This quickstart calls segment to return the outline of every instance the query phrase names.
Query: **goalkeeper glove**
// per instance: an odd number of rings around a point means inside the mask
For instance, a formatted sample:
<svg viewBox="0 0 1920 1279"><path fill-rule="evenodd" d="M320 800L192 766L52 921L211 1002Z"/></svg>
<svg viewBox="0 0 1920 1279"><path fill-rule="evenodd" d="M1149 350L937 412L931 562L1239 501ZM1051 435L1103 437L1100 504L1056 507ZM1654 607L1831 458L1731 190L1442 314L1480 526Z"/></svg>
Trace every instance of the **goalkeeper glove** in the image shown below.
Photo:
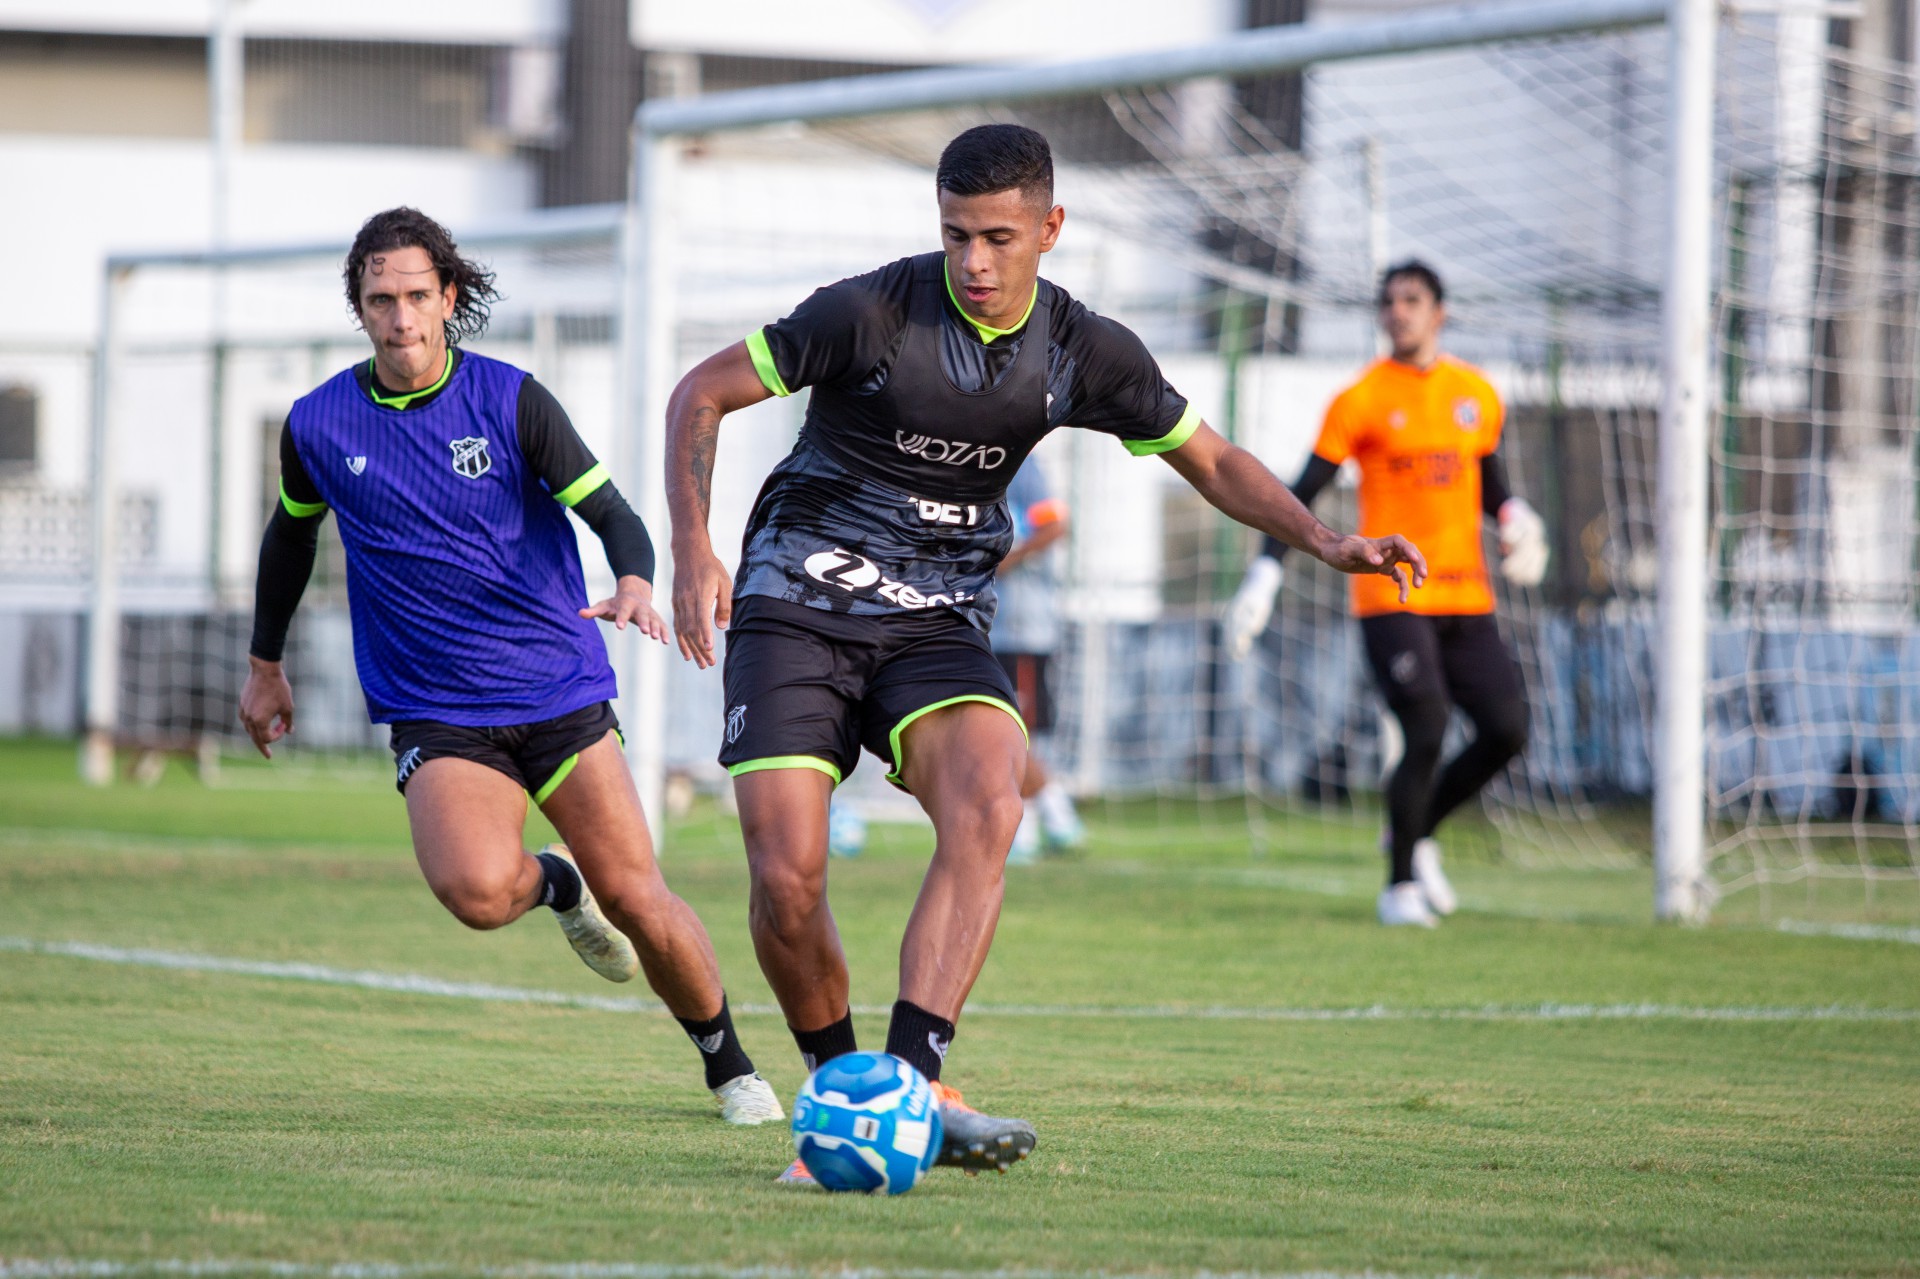
<svg viewBox="0 0 1920 1279"><path fill-rule="evenodd" d="M1545 522L1524 500L1516 497L1503 502L1498 512L1498 540L1502 556L1501 573L1512 584L1523 587L1535 587L1544 579L1549 559Z"/></svg>
<svg viewBox="0 0 1920 1279"><path fill-rule="evenodd" d="M1270 619L1277 594L1284 580L1284 571L1280 562L1271 556L1261 555L1252 561L1239 588L1228 604L1224 616L1225 642L1230 658L1237 661L1245 658L1258 635L1265 629Z"/></svg>

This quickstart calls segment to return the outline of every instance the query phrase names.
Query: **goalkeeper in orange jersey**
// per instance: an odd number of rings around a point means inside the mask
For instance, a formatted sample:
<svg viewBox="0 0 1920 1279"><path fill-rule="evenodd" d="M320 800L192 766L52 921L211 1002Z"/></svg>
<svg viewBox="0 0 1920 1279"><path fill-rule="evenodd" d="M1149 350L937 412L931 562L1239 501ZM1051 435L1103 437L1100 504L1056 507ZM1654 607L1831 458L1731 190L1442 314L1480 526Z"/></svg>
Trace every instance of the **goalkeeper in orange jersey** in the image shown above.
<svg viewBox="0 0 1920 1279"><path fill-rule="evenodd" d="M1377 685L1402 728L1406 749L1387 787L1389 879L1377 906L1382 924L1433 927L1457 902L1442 869L1434 831L1445 817L1479 790L1525 747L1529 718L1519 671L1495 628L1493 594L1481 546L1482 514L1497 520L1502 575L1518 586L1538 585L1549 561L1544 522L1523 500L1511 494L1497 451L1504 413L1496 392L1478 370L1439 352L1439 336L1446 319L1443 284L1430 266L1412 260L1385 271L1377 303L1392 354L1375 362L1330 404L1311 456L1292 491L1307 506L1350 457L1359 467L1360 532L1370 537L1394 528L1423 548L1430 569L1425 587L1403 602L1390 581L1355 577L1350 593ZM1268 536L1226 612L1229 652L1242 658L1266 626L1283 577L1284 545ZM1471 718L1475 738L1441 768L1442 741L1453 705Z"/></svg>

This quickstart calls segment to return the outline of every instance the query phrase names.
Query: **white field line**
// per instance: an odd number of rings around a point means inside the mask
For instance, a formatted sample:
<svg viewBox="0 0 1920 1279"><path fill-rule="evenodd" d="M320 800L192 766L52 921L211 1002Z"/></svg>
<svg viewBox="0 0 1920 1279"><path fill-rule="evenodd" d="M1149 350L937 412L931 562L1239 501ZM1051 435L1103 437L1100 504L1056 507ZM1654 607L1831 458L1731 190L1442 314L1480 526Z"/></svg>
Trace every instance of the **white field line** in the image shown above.
<svg viewBox="0 0 1920 1279"><path fill-rule="evenodd" d="M1920 1022L1920 1009L1872 1008L1849 1006L1692 1006L1648 1003L1606 1004L1546 1002L1538 1004L1440 1008L1416 1008L1379 1005L1327 1008L1152 1005L970 1004L967 1010L973 1016L1301 1022L1438 1021L1528 1022L1655 1020L1723 1022ZM442 998L545 1005L621 1013L664 1012L659 1001L641 997L598 996L482 983L456 982L418 974L342 969L310 963L250 960L144 948L122 948L93 943L0 937L0 951L63 957L123 965L288 980ZM776 1005L749 1003L734 1007L741 1014L778 1015ZM852 1010L863 1015L886 1015L891 1005L856 1005Z"/></svg>
<svg viewBox="0 0 1920 1279"><path fill-rule="evenodd" d="M143 1261L0 1257L0 1279L138 1279L142 1276L171 1276L183 1279L239 1279L260 1274L278 1279L528 1279L1166 1279L1175 1274L1187 1279L1471 1279L1457 1273L1418 1277L1372 1270L1355 1272L1167 1271L1133 1272L1008 1268L970 1270L867 1267L809 1268L765 1266L678 1265L622 1262L523 1262L504 1265L461 1265L450 1263L333 1262L319 1263L264 1259L158 1259ZM1575 1274L1558 1279L1584 1279Z"/></svg>
<svg viewBox="0 0 1920 1279"><path fill-rule="evenodd" d="M1804 936L1833 937L1861 941L1880 941L1920 945L1920 927L1909 927L1840 923L1822 923L1783 919L1776 924L1777 931Z"/></svg>
<svg viewBox="0 0 1920 1279"><path fill-rule="evenodd" d="M1072 863L1070 869L1089 874L1126 878L1153 878L1295 892L1352 901L1372 901L1378 876L1371 865L1346 877L1337 873L1292 871L1274 866L1205 866L1159 865L1130 860L1085 860ZM154 836L64 829L20 831L0 829L0 847L39 846L51 836L92 849L123 851L137 848L152 851L243 856L258 855L259 846L242 841L199 837ZM1493 903L1469 894L1461 905L1466 913L1479 916L1568 924L1639 927L1651 917L1610 913L1560 910L1517 903ZM1855 941L1889 941L1920 945L1920 928L1782 920L1773 925L1774 931ZM1600 874L1628 873L1615 868L1589 868ZM1744 930L1765 925L1730 925Z"/></svg>

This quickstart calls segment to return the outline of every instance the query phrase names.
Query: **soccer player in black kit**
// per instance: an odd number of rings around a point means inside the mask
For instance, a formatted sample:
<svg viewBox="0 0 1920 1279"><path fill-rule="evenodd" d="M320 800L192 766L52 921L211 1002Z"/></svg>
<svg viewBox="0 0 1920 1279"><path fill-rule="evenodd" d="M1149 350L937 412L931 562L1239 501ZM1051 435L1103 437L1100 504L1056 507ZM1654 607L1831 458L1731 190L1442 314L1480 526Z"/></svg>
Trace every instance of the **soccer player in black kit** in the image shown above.
<svg viewBox="0 0 1920 1279"><path fill-rule="evenodd" d="M1066 211L1053 203L1051 150L1035 130L991 124L965 131L942 152L936 180L942 251L904 259L818 290L786 318L707 358L679 383L669 403L667 480L672 522L674 628L681 653L704 669L715 663L714 627L727 629L722 763L733 776L750 868L750 924L758 957L808 1068L855 1049L847 967L825 893L829 796L867 748L890 766L889 779L915 796L934 822L937 844L901 944L899 989L885 1046L935 1080L946 1130L938 1162L971 1170L1008 1167L1035 1146L1030 1124L976 1113L939 1079L963 1004L984 963L1002 903L1004 863L1020 817L1027 744L1013 689L989 647L995 568L1014 538L1003 494L1027 453L1052 429L1066 425L1114 434L1135 455L1160 455L1218 509L1346 572L1391 575L1403 591L1425 580L1420 552L1402 538L1342 536L1320 524L1256 458L1223 440L1165 380L1138 337L1038 277L1039 257L1057 242ZM736 575L713 552L706 523L719 424L725 413L804 387L813 388L799 442L768 478L749 519ZM782 1180L808 1180L797 1164Z"/></svg>

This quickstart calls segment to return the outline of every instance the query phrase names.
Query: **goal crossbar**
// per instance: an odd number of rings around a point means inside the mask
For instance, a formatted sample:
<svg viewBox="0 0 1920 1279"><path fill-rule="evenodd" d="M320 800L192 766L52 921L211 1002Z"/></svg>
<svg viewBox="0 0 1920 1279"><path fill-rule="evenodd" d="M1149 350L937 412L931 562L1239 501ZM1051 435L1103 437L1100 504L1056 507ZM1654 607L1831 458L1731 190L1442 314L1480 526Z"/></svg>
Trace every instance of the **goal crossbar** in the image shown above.
<svg viewBox="0 0 1920 1279"><path fill-rule="evenodd" d="M1031 101L1154 86L1205 77L1273 74L1328 62L1444 49L1467 45L1661 24L1668 18L1669 0L1551 0L1523 5L1473 5L1442 8L1354 23L1305 23L1259 29L1181 48L1066 62L894 72L646 102L635 113L639 132L654 137L723 131L775 123L834 119L879 113L934 109L981 101Z"/></svg>

